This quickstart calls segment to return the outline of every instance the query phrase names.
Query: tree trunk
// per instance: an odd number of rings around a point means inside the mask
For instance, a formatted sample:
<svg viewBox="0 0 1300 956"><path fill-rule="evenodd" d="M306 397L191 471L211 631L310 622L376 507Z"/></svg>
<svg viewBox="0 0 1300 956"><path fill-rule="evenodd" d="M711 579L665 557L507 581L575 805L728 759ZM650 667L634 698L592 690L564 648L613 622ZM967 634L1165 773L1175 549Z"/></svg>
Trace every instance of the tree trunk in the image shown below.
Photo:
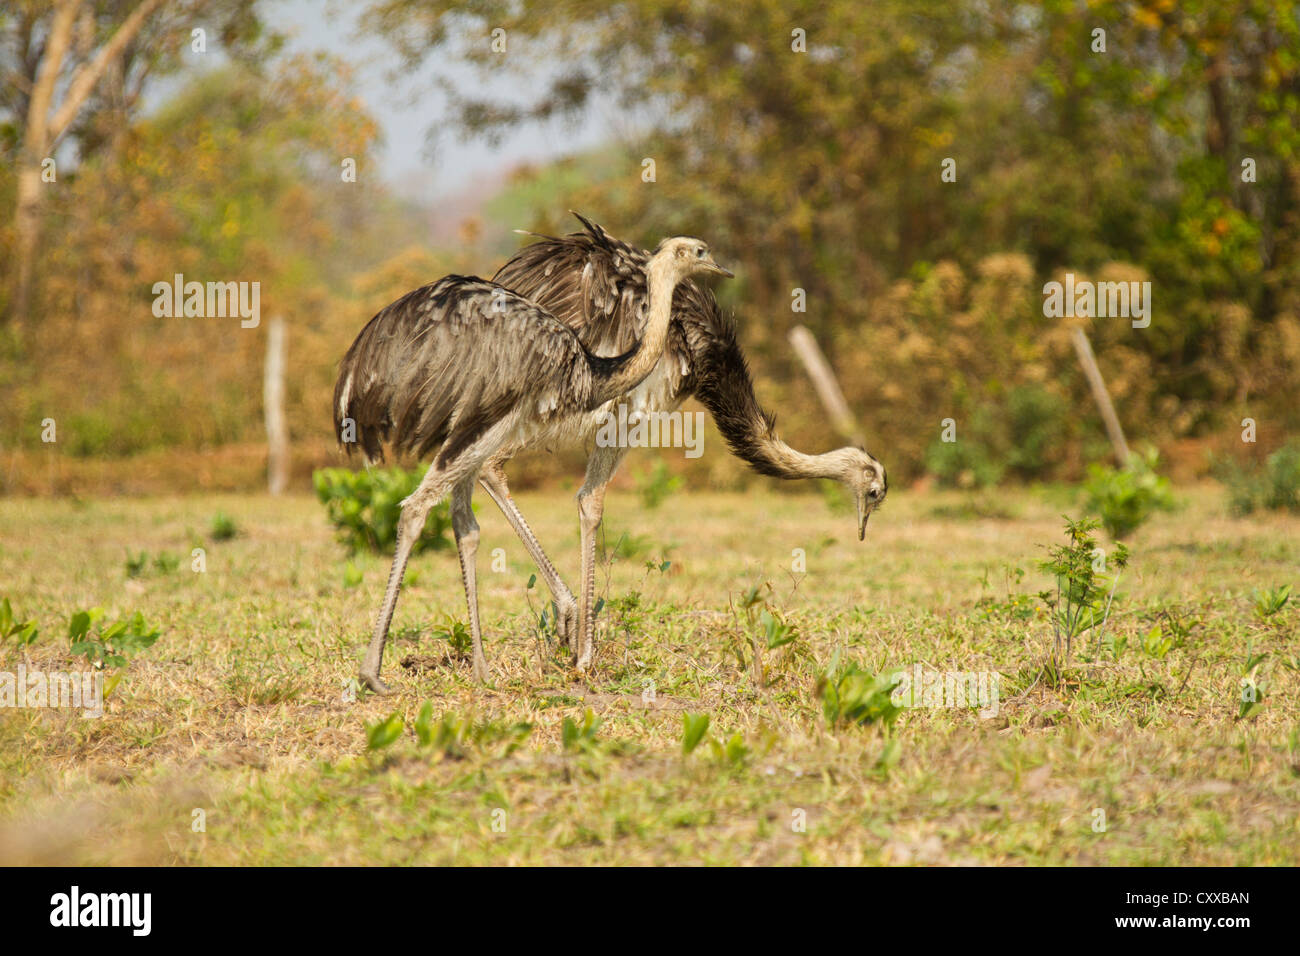
<svg viewBox="0 0 1300 956"><path fill-rule="evenodd" d="M121 24L110 39L91 60L82 64L72 76L63 100L51 118L50 112L55 90L83 0L59 0L55 9L36 81L29 103L21 149L15 213L15 258L13 291L8 315L20 324L29 321L40 227L40 204L43 196L41 164L71 125L108 68L143 27L151 14L161 6L162 0L143 0Z"/></svg>
<svg viewBox="0 0 1300 956"><path fill-rule="evenodd" d="M29 316L35 260L40 225L39 206L41 198L41 164L49 144L48 116L56 82L69 46L80 0L63 0L55 10L36 82L30 97L19 161L15 217L15 266L13 291L9 311L10 316L19 323L27 322Z"/></svg>

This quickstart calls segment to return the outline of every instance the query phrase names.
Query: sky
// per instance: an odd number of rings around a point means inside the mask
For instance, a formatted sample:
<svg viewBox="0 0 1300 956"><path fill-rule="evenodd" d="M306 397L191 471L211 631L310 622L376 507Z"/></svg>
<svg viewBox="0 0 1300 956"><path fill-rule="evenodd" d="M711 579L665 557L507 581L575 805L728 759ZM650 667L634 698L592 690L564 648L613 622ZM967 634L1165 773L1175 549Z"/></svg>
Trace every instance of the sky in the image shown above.
<svg viewBox="0 0 1300 956"><path fill-rule="evenodd" d="M612 136L609 112L598 103L575 127L558 124L532 125L513 131L492 147L481 141L461 142L457 136L440 137L437 158L428 156L426 132L438 123L445 110L445 100L429 83L434 71L390 77L399 59L381 39L361 34L361 19L368 4L365 0L278 0L263 7L263 16L269 27L287 35L286 54L323 50L342 57L354 66L357 91L381 129L384 141L379 151L383 177L395 194L427 203L475 191L475 187L498 181L505 172L521 164L549 160L596 146ZM498 94L510 92L498 84L484 84L475 71L452 64L439 67L456 82Z"/></svg>

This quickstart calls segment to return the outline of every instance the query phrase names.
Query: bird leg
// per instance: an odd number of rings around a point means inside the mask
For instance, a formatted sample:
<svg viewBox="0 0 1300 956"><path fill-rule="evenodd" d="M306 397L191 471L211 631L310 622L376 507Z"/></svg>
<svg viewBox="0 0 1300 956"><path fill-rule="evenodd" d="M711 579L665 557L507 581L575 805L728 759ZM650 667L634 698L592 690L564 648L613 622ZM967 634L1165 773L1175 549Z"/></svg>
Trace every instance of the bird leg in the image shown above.
<svg viewBox="0 0 1300 956"><path fill-rule="evenodd" d="M586 673L594 660L594 622L592 610L595 584L595 553L596 533L602 522L605 493L609 482L626 450L615 447L597 447L589 460L585 482L578 495L581 541L581 581L579 641L575 656L575 666L580 673Z"/></svg>
<svg viewBox="0 0 1300 956"><path fill-rule="evenodd" d="M480 482L504 514L536 565L556 604L556 623L557 633L563 646L576 648L579 631L579 615L577 602L572 592L563 581L511 496L500 462L491 462L480 476Z"/></svg>
<svg viewBox="0 0 1300 956"><path fill-rule="evenodd" d="M419 487L402 504L397 530L397 545L383 602L376 620L372 638L360 671L360 679L363 685L378 694L387 694L391 692L380 678L383 652L410 553L422 530L429 511L444 496L445 476L431 467Z"/></svg>
<svg viewBox="0 0 1300 956"><path fill-rule="evenodd" d="M471 474L456 485L451 496L450 513L458 550L470 622L473 652L473 678L481 683L489 680L489 672L482 645L476 582L476 555L479 539L479 527L473 515L472 498L475 476Z"/></svg>

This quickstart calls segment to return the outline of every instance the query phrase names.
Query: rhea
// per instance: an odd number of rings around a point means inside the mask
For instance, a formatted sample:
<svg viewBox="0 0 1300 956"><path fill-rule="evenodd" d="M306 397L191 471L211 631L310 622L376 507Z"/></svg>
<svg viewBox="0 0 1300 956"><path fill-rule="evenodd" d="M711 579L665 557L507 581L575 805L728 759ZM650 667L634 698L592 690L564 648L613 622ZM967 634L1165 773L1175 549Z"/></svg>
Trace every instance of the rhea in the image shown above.
<svg viewBox="0 0 1300 956"><path fill-rule="evenodd" d="M862 447L849 446L819 454L806 454L790 447L777 434L775 416L764 410L756 398L746 359L739 345L733 320L723 313L711 291L688 279L677 287L672 303L672 322L662 358L652 374L615 401L629 405L629 414L649 415L672 410L694 395L706 407L731 451L762 475L785 479L832 479L848 488L856 507L855 531L863 540L869 517L886 497L887 479L884 465ZM647 328L647 300L654 296L645 279L650 253L613 237L604 228L575 213L585 231L562 237L539 236L539 241L521 248L493 278L543 306L569 327L592 353L618 355ZM576 632L575 657L579 672L591 666L595 652L593 606L596 535L602 521L606 489L628 449L596 443L589 457L585 480L578 494L581 546L580 599L564 583L511 497L503 467L509 456L496 456L486 465L481 482L505 514L536 564L556 601L558 633L565 641ZM588 420L587 438L603 423L600 415Z"/></svg>
<svg viewBox="0 0 1300 956"><path fill-rule="evenodd" d="M540 305L498 283L452 275L407 294L375 315L359 334L342 361L334 396L336 434L342 442L351 427L368 460L382 459L384 443L432 462L417 489L402 502L395 553L385 593L360 673L361 682L377 693L388 692L380 677L384 648L409 555L431 509L448 496L470 620L474 679L484 681L489 677L478 615L475 562L479 533L471 504L474 486L487 462L507 459L523 448L551 440L565 440L583 431L588 414L636 387L654 368L665 348L675 287L690 275L732 275L716 263L704 242L687 236L665 239L645 262L638 277L648 290L643 334L630 347L614 356L601 356L588 349L571 329Z"/></svg>

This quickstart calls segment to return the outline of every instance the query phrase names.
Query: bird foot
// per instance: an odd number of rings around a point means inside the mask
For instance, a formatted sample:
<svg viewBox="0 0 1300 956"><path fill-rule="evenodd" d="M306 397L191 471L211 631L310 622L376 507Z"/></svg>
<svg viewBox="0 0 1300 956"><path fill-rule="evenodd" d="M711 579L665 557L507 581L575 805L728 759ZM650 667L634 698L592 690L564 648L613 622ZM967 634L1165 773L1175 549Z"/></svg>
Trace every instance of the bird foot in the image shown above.
<svg viewBox="0 0 1300 956"><path fill-rule="evenodd" d="M576 601L557 602L556 630L561 646L567 648L576 646L576 639L579 632L579 613Z"/></svg>
<svg viewBox="0 0 1300 956"><path fill-rule="evenodd" d="M377 674L370 674L363 672L360 675L360 681L362 685L377 695L384 696L388 696L394 692L381 680Z"/></svg>

